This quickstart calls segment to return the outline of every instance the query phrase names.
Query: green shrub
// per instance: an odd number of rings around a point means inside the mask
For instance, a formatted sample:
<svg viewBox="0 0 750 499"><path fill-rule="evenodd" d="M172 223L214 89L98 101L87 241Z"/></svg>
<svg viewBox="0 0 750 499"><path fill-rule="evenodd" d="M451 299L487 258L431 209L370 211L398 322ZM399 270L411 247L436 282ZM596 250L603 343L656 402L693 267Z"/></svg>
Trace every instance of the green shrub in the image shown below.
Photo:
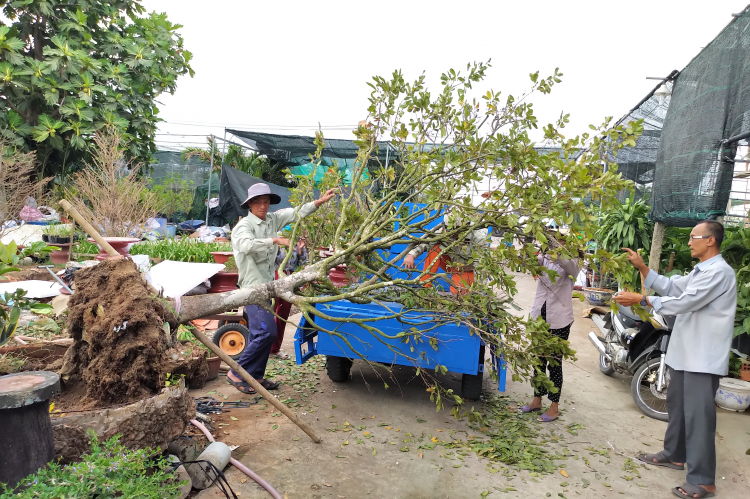
<svg viewBox="0 0 750 499"><path fill-rule="evenodd" d="M129 498L176 498L181 496L179 490L181 483L176 481L173 474L168 471L166 460L153 460L154 451L147 449L132 451L119 444L119 434L101 444L93 431L89 430L91 449L90 453L84 455L81 462L63 466L53 462L34 474L21 481L28 488L18 493L14 493L0 484L0 499L21 499L42 498L46 499L67 498L94 498L101 499L118 497Z"/></svg>

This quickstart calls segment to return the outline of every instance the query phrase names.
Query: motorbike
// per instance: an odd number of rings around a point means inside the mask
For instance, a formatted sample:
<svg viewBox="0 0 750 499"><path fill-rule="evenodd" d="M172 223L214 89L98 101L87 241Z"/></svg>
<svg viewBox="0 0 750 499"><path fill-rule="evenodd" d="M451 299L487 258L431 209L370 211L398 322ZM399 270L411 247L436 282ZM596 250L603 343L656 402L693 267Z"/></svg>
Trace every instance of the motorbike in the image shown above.
<svg viewBox="0 0 750 499"><path fill-rule="evenodd" d="M675 321L675 317L655 314L647 321L643 321L628 307L621 306L616 314L609 312L602 314L592 313L592 319L603 336L590 332L588 336L591 342L600 353L599 366L601 373L610 376L616 372L632 375L631 392L636 405L646 416L663 421L668 421L666 397L670 379L665 358L670 337Z"/></svg>

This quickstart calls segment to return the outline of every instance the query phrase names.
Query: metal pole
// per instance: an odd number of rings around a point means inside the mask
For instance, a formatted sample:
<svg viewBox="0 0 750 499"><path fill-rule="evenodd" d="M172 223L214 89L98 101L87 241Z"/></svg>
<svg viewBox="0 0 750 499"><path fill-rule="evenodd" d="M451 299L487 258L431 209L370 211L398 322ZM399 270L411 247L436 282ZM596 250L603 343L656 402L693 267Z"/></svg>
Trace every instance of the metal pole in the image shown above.
<svg viewBox="0 0 750 499"><path fill-rule="evenodd" d="M209 178L208 192L207 199L206 218L205 223L208 227L208 222L210 205L211 183L213 171L214 158L215 146L215 138L213 134L211 136L211 141L212 145L211 150L210 169Z"/></svg>
<svg viewBox="0 0 750 499"><path fill-rule="evenodd" d="M225 129L223 141L222 158L221 165L223 168L224 164L224 158L225 158L227 142L226 138L227 132L225 127Z"/></svg>

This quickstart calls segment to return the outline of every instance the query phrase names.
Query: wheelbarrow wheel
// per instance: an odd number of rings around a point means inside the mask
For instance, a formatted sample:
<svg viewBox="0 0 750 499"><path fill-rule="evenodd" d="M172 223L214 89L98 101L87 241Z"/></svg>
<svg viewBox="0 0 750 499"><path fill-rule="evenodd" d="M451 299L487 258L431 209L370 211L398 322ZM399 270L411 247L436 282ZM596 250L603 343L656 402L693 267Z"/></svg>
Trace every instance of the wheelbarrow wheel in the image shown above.
<svg viewBox="0 0 750 499"><path fill-rule="evenodd" d="M350 375L350 371L353 364L353 361L345 357L327 356L326 364L326 368L329 379L335 382L344 382L348 380Z"/></svg>
<svg viewBox="0 0 750 499"><path fill-rule="evenodd" d="M238 360L245 348L248 342L249 330L243 325L236 323L227 323L216 330L213 337L213 341L217 346L234 360Z"/></svg>

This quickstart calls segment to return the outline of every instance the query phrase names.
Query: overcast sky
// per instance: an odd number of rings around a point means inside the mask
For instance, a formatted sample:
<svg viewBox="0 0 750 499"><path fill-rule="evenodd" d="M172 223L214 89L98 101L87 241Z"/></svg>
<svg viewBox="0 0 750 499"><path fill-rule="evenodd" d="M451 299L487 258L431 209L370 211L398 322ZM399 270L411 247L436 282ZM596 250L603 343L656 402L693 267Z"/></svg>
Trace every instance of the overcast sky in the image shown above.
<svg viewBox="0 0 750 499"><path fill-rule="evenodd" d="M746 5L740 0L661 0L617 2L572 0L511 2L462 0L336 1L144 0L147 11L166 12L170 21L181 24L186 48L192 52L195 77L181 76L175 96L162 95L160 134L223 134L224 126L272 133L312 135L319 122L328 138L352 138L351 131L366 115L369 87L365 84L375 75L387 76L399 68L410 81L425 71L431 87L437 92L441 73L451 68L465 69L467 62L492 60L492 68L482 87L518 95L529 86L529 72L551 73L558 66L564 74L563 81L551 94L533 100L542 123L552 121L563 111L571 115L570 135L584 131L589 123L599 124L605 116L621 117L658 83L645 77L662 77L684 66L730 22L732 12L740 12ZM159 147L184 145L192 141L203 143L202 138L157 136Z"/></svg>

